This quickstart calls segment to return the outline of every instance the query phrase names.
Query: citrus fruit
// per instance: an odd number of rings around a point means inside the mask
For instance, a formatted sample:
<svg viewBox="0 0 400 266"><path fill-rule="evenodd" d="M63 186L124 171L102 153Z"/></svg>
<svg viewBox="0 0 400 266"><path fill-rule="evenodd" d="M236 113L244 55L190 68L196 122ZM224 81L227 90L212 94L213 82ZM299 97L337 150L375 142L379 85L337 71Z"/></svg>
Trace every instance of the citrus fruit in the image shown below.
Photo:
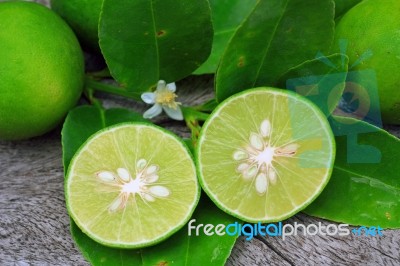
<svg viewBox="0 0 400 266"><path fill-rule="evenodd" d="M335 18L338 18L343 15L350 9L357 4L363 0L335 0Z"/></svg>
<svg viewBox="0 0 400 266"><path fill-rule="evenodd" d="M83 89L84 77L84 62L83 55L78 42L74 34L67 24L53 12L44 6L35 3L19 1L0 2L0 139L15 140L28 138L40 135L54 128L77 102Z"/></svg>
<svg viewBox="0 0 400 266"><path fill-rule="evenodd" d="M96 52L100 52L98 36L98 24L103 0L51 0L51 8L56 12L63 18L64 18L76 33L83 46L88 49Z"/></svg>
<svg viewBox="0 0 400 266"><path fill-rule="evenodd" d="M372 0L365 0L360 3L348 11L342 18L336 28L335 39L336 44L342 39L348 41L347 53L350 59L349 66L354 66L350 71L356 71L370 69L375 70L380 101L380 111L384 122L394 124L400 124L400 74L400 38L400 1L396 0L384 0L380 1ZM371 83L365 75L359 80L353 80L361 84L366 84ZM372 57L362 59L367 51L372 52ZM359 99L368 103L371 99ZM379 110L371 110L373 111L379 112Z"/></svg>
<svg viewBox="0 0 400 266"><path fill-rule="evenodd" d="M102 244L113 247L130 248L144 247L155 244L165 239L184 225L190 217L194 210L199 198L199 190L194 163L186 146L172 134L153 125L127 123L117 125L98 132L87 141L76 154L72 160L66 177L65 186L66 202L70 215L81 230L94 240Z"/></svg>
<svg viewBox="0 0 400 266"><path fill-rule="evenodd" d="M328 182L332 171L335 153L335 145L334 138L327 120L321 111L312 103L299 95L285 91L271 88L257 88L234 95L223 102L211 115L205 124L200 134L197 151L199 177L202 187L212 200L224 211L246 222L271 222L280 221L303 209L317 197Z"/></svg>

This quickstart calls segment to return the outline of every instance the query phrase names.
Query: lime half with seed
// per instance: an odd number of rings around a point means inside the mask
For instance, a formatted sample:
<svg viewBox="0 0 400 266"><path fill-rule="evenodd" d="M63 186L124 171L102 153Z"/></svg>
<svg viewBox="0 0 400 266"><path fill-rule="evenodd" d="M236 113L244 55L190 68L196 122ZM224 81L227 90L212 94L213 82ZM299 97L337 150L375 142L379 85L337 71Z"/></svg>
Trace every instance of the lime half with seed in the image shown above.
<svg viewBox="0 0 400 266"><path fill-rule="evenodd" d="M308 100L296 94L282 90L270 88L256 88L236 95L224 101L212 114L204 126L200 135L197 150L198 169L200 182L203 188L212 200L224 211L247 222L273 222L280 221L291 216L304 208L314 200L321 192L329 180L333 166L335 154L335 145L334 138L327 120L323 113Z"/></svg>
<svg viewBox="0 0 400 266"><path fill-rule="evenodd" d="M125 248L135 248L149 246L162 241L185 225L196 207L199 197L199 187L196 175L196 170L191 156L185 145L171 133L152 125L128 123L111 127L97 133L87 141L72 159L68 172L65 184L66 202L70 215L83 232L96 241L107 246Z"/></svg>

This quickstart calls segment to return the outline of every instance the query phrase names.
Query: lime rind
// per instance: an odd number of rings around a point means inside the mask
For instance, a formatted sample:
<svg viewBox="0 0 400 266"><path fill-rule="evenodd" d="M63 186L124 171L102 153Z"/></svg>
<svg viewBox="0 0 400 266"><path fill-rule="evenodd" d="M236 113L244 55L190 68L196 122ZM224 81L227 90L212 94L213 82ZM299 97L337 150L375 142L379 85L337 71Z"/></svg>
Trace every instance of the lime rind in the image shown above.
<svg viewBox="0 0 400 266"><path fill-rule="evenodd" d="M186 224L192 215L200 199L200 192L201 190L196 177L197 172L193 160L193 156L189 149L183 141L170 132L162 128L149 123L137 122L129 122L127 123L121 123L103 129L92 135L79 149L74 155L68 168L65 180L64 187L67 209L71 217L79 228L87 235L94 240L99 243L106 246L127 249L147 247L160 243L178 231ZM92 141L105 134L111 131L120 129L124 127L145 127L160 131L181 147L183 152L192 162L192 170L196 187L193 201L187 206L187 210L185 217L180 222L173 225L162 234L158 234L158 236L150 240L145 240L136 242L110 241L94 234L89 230L87 228L85 224L78 216L71 206L69 198L70 195L69 188L71 181L71 175L80 155Z"/></svg>
<svg viewBox="0 0 400 266"><path fill-rule="evenodd" d="M199 180L199 182L203 189L213 202L223 211L243 221L252 223L263 222L278 222L290 217L304 209L317 198L327 184L332 173L334 161L336 153L336 146L333 133L330 129L330 125L322 111L311 101L293 92L284 90L266 87L257 88L251 89L241 92L230 97L223 101L212 113L207 121L206 121L201 130L195 155L197 167L197 173ZM234 100L253 93L258 93L260 92L264 93L267 92L276 95L286 96L294 100L298 100L309 106L321 123L321 125L327 137L330 147L331 155L328 162L326 162L327 167L327 171L324 176L323 180L315 190L315 193L300 205L288 212L276 217L270 217L266 216L262 218L259 217L255 218L241 214L241 213L230 208L219 199L208 185L203 174L203 167L200 161L202 156L201 147L206 138L206 132L213 120L218 117L219 113L231 102Z"/></svg>

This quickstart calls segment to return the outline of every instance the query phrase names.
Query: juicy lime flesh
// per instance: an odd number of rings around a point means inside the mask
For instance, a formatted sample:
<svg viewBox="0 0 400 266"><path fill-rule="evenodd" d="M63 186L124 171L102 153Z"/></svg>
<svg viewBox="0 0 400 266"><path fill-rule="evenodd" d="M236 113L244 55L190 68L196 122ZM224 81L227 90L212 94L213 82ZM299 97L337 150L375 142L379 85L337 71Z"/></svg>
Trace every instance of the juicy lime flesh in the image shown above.
<svg viewBox="0 0 400 266"><path fill-rule="evenodd" d="M194 164L186 148L173 136L151 126L126 125L107 130L93 137L78 153L74 158L69 171L66 187L67 203L71 216L82 230L95 240L106 245L122 247L138 247L150 245L159 242L177 230L188 220L197 203L199 191ZM156 166L158 179L154 182L142 183L140 190L135 193L129 193L125 206L120 206L115 210L110 210L111 206L123 191L122 186L116 186L112 183L103 182L99 177L99 173L106 172L112 173L118 178L117 169L126 169L131 175L130 183L124 187L129 191L135 191L134 180L146 178L145 173L152 166ZM153 194L149 192L153 189L163 187L162 193ZM140 168L137 164L141 159L146 167ZM154 199L148 200L145 195L149 195Z"/></svg>
<svg viewBox="0 0 400 266"><path fill-rule="evenodd" d="M298 96L281 91L263 88L233 97L222 103L220 108L213 113L204 127L199 140L198 158L199 162L200 180L206 192L222 209L247 222L268 221L277 221L288 217L307 206L321 191L326 184L331 174L335 151L333 137L326 119L318 109ZM244 172L237 168L242 165L249 165L248 169L253 165L256 170L246 178ZM251 136L261 141L262 147L258 150L251 146ZM267 131L269 124L270 133L266 135ZM243 158L234 158L235 154ZM264 124L264 134L261 128Z"/></svg>

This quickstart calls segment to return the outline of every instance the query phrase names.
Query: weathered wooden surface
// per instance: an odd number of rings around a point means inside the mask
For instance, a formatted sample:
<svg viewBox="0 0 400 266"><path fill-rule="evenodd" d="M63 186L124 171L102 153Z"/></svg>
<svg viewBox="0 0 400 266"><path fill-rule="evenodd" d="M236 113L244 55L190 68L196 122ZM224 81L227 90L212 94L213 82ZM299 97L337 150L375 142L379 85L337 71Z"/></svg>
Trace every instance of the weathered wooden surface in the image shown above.
<svg viewBox="0 0 400 266"><path fill-rule="evenodd" d="M69 220L64 201L63 184L63 171L61 159L60 128L48 134L28 141L18 142L0 142L0 265L83 265L87 264L73 243L69 231ZM352 235L345 237L302 236L290 237L284 241L279 238L272 237L247 241L243 237L239 239L228 261L227 265L300 265L304 264L327 265L400 265L400 231L394 230L386 230L383 237L358 237ZM212 77L202 78L191 78L178 84L181 100L185 103L201 102L212 96ZM106 106L119 106L128 107L141 112L148 107L123 98L100 95ZM182 122L172 122L165 117L159 117L157 123L167 127L182 136L188 136L188 131ZM293 224L295 222L307 224L322 222L325 226L328 222L300 214L284 222Z"/></svg>
<svg viewBox="0 0 400 266"><path fill-rule="evenodd" d="M88 265L74 244L69 231L69 219L65 205L63 187L63 171L61 158L60 129L56 130L44 136L27 141L19 142L0 142L0 265ZM400 265L400 230L386 230L383 237L359 237L351 235L347 237L331 236L311 236L305 237L301 235L290 237L284 241L279 238L254 239L247 242L243 237L239 239L226 265L393 265ZM190 79L178 85L180 99L185 103L200 103L211 96L212 80L209 76L201 79ZM104 99L106 106L124 106L142 112L147 106L116 97L108 97ZM182 136L188 136L188 132L183 123L177 122L172 122L164 117L160 117L155 121L159 124L165 126ZM284 223L292 223L296 222L306 224L322 222L326 226L329 222L299 214ZM398 128L390 128L394 133Z"/></svg>

